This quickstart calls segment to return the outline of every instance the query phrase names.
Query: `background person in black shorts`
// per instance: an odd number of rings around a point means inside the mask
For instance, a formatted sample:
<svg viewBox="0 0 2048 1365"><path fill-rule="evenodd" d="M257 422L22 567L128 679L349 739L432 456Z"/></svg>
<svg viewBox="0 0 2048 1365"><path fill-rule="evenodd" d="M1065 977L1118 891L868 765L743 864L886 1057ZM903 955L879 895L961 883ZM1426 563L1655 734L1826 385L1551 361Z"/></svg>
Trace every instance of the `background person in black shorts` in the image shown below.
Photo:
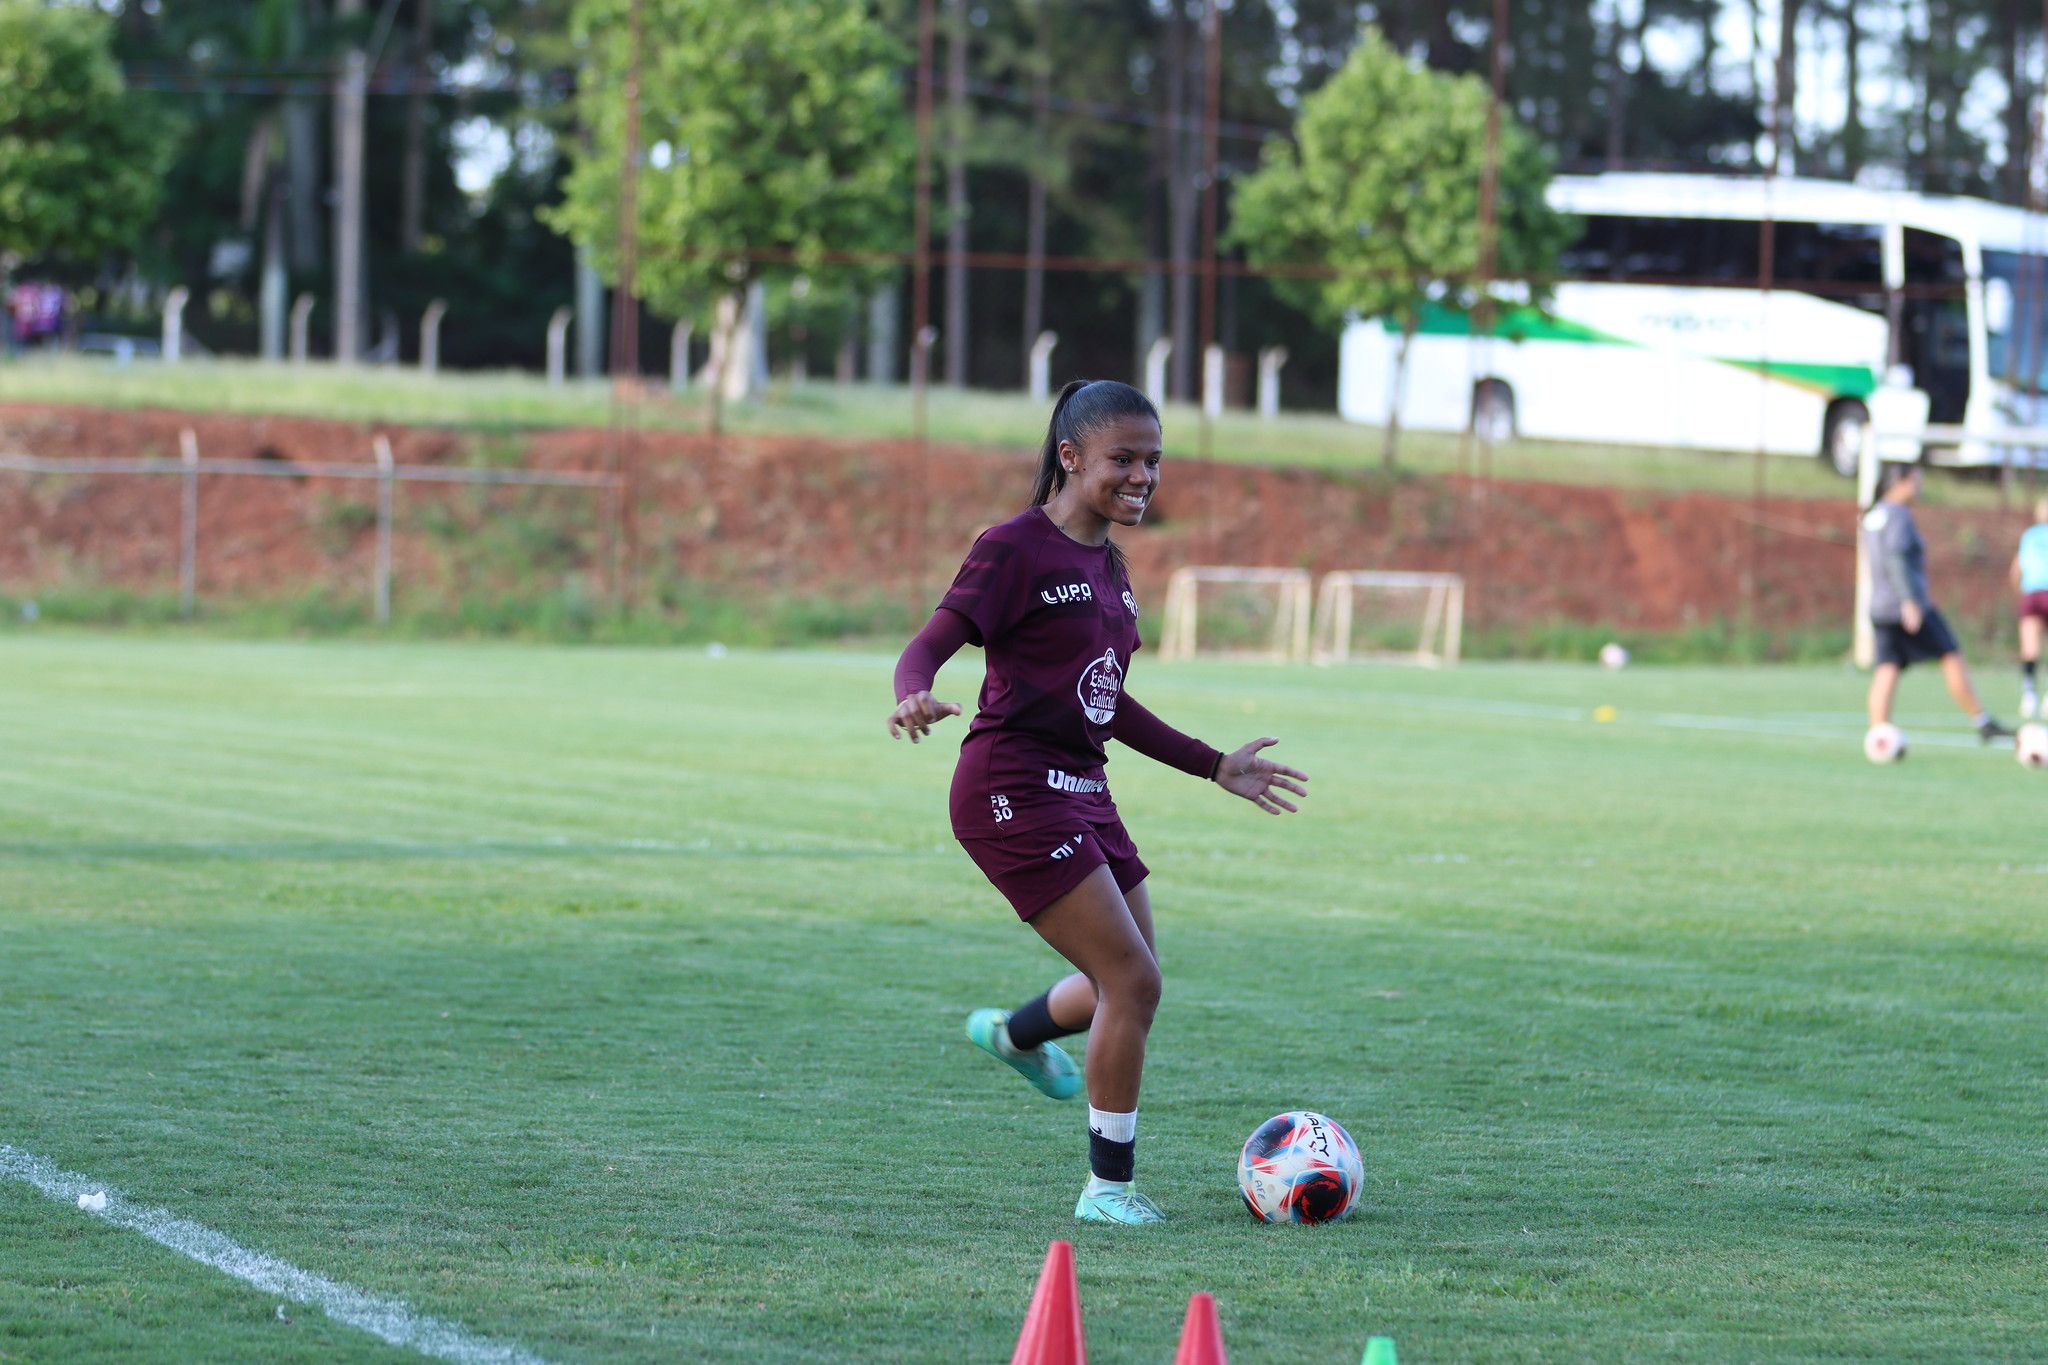
<svg viewBox="0 0 2048 1365"><path fill-rule="evenodd" d="M1895 464L1884 467L1881 497L1862 520L1870 568L1869 614L1876 636L1876 660L1868 697L1868 718L1872 727L1889 722L1900 673L1914 663L1938 659L1950 696L1969 717L1984 742L2013 733L1985 710L1973 687L1956 637L1929 595L1925 564L1925 547L1910 509L1922 483L1918 466Z"/></svg>

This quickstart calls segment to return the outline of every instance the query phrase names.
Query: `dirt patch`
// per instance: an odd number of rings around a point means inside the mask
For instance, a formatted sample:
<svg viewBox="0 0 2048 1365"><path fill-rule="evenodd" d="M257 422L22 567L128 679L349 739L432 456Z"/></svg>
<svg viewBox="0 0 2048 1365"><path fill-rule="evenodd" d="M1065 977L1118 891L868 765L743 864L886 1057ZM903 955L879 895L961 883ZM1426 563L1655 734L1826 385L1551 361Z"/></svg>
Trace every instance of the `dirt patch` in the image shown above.
<svg viewBox="0 0 2048 1365"><path fill-rule="evenodd" d="M395 561L401 582L437 582L456 592L525 554L602 591L613 564L627 563L639 587L678 582L724 593L849 599L891 593L935 601L975 532L1021 508L1027 496L1036 452L865 440L572 430L487 435L453 429L158 411L19 405L0 407L0 450L51 457L177 457L181 431L191 429L203 455L293 465L334 460L372 466L371 438L386 435L400 464L516 464L552 470L626 471L633 493L622 521L600 494L562 490L488 494L415 485L402 487ZM1208 463L1173 455L1147 526L1123 534L1141 595L1157 598L1172 567L1193 563L1458 571L1467 577L1472 622L1501 629L1569 621L1651 633L1746 617L1788 630L1840 626L1851 613L1854 515L1850 501L1659 494L1558 484L1401 477ZM12 591L79 581L162 588L176 583L180 479L160 476L0 476L0 585ZM201 479L199 591L225 595L368 583L374 484L319 477L255 478L210 475ZM2010 610L2002 577L2024 514L1924 509L1935 587L1952 616L1989 627ZM505 542L490 562L473 549L492 536Z"/></svg>

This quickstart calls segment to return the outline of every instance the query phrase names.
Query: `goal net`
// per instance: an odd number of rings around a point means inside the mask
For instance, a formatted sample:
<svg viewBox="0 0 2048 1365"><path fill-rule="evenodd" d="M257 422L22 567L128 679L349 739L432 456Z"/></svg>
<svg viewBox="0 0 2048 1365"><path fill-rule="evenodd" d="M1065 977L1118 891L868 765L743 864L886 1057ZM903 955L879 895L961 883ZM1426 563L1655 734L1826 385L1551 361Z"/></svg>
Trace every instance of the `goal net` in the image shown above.
<svg viewBox="0 0 2048 1365"><path fill-rule="evenodd" d="M1292 661L1308 659L1312 578L1306 570L1225 566L1193 566L1176 569L1168 580L1160 651L1162 659L1188 659L1200 656Z"/></svg>
<svg viewBox="0 0 2048 1365"><path fill-rule="evenodd" d="M1405 662L1434 667L1458 663L1462 633L1464 586L1460 575L1440 573L1350 571L1330 573L1323 578L1317 602L1311 658L1321 664L1368 660Z"/></svg>

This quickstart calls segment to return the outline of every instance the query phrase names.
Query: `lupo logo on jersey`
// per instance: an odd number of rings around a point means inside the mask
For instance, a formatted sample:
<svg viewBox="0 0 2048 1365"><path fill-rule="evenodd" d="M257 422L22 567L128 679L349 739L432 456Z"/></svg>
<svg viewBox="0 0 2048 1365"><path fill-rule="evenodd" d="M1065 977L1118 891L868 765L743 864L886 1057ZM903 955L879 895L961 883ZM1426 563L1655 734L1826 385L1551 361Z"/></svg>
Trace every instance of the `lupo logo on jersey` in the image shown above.
<svg viewBox="0 0 2048 1365"><path fill-rule="evenodd" d="M1077 685L1077 693L1087 719L1094 724L1109 724L1113 719L1122 684L1122 671L1112 647L1099 658L1092 660L1084 669Z"/></svg>

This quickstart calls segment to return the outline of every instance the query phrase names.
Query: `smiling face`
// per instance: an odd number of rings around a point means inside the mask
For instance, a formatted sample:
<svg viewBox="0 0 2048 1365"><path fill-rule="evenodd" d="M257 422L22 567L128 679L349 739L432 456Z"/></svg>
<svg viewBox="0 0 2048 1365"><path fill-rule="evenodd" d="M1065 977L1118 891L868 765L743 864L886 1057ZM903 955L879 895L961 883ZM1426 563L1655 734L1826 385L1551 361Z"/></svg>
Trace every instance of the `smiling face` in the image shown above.
<svg viewBox="0 0 2048 1365"><path fill-rule="evenodd" d="M1073 538L1095 542L1107 536L1109 525L1137 526L1141 521L1161 479L1162 435L1159 423L1149 416L1119 416L1082 435L1078 448L1074 442L1062 441L1058 452L1067 480L1048 502L1047 511Z"/></svg>

